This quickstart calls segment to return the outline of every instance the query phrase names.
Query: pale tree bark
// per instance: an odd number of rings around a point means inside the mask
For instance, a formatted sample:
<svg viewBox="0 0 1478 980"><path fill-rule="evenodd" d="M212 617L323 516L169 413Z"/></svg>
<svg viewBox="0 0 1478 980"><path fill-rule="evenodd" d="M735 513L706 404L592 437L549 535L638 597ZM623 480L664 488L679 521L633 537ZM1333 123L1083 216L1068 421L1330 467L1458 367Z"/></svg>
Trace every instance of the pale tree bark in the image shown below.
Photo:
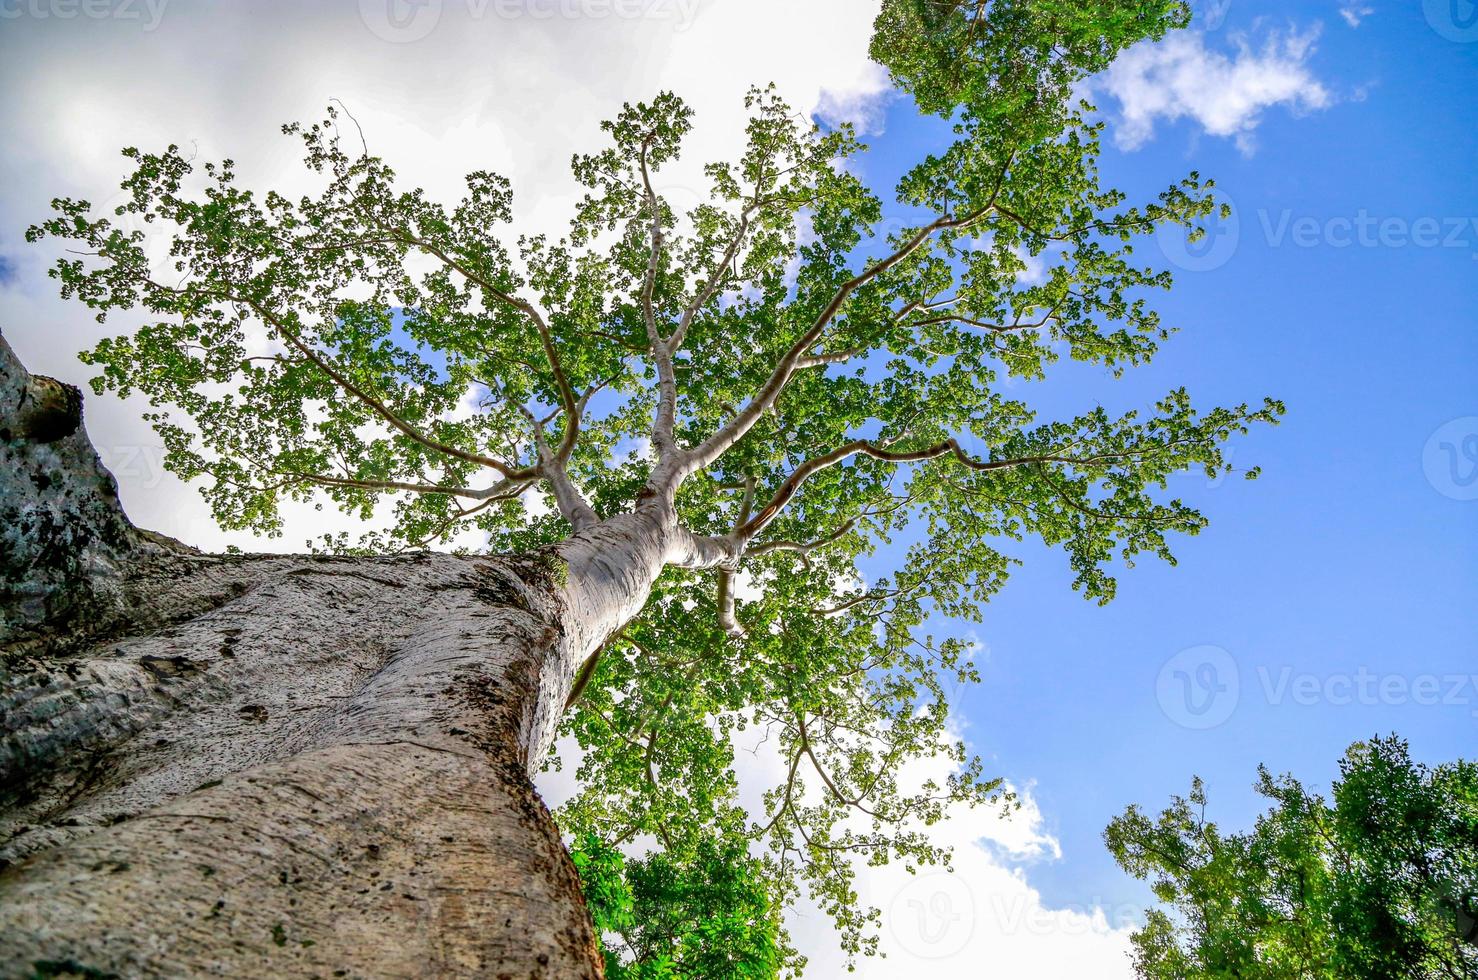
<svg viewBox="0 0 1478 980"><path fill-rule="evenodd" d="M529 777L547 751L577 667L640 608L664 563L691 558L667 501L648 499L636 512L592 524L555 548L523 556L358 558L206 555L130 525L80 423L81 400L74 389L28 375L0 340L0 498L6 523L0 534L0 646L0 976L100 976L597 977L602 971L573 868Z"/></svg>

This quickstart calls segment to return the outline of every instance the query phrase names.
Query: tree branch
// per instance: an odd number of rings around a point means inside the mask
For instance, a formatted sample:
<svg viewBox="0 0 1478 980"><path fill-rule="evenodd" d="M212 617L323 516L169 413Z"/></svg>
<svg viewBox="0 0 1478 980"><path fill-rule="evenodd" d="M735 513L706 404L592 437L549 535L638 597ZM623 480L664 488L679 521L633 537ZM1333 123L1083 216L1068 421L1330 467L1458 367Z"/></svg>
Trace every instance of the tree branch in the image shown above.
<svg viewBox="0 0 1478 980"><path fill-rule="evenodd" d="M756 197L741 211L738 226L719 262L715 265L713 274L705 285L696 291L693 301L686 307L681 316L678 325L667 342L667 349L674 354L682 348L688 329L696 316L718 291L723 280L723 275L733 261L748 231L750 215L759 207L758 192L756 188Z"/></svg>
<svg viewBox="0 0 1478 980"><path fill-rule="evenodd" d="M523 415L529 424L540 463L537 470L550 485L561 514L576 532L599 523L598 517L570 478L567 467L552 451L548 444L543 423L524 405L506 398Z"/></svg>
<svg viewBox="0 0 1478 980"><path fill-rule="evenodd" d="M560 446L554 456L562 463L568 460L577 439L580 420L580 405L566 374L549 326L541 313L529 302L499 289L484 277L457 260L435 245L409 233L400 233L406 244L414 245L431 254L481 288L484 292L500 302L523 313L534 326L555 379L558 395L570 419Z"/></svg>
<svg viewBox="0 0 1478 980"><path fill-rule="evenodd" d="M520 493L531 481L504 480L487 488L473 489L456 486L433 484L420 484L397 481L334 477L289 470L272 470L281 475L320 485L383 491L404 491L422 494L440 494L482 501L507 493L516 487Z"/></svg>
<svg viewBox="0 0 1478 980"><path fill-rule="evenodd" d="M327 375L340 387L360 400L392 427L424 447L443 454L492 468L509 480L522 480L536 475L531 469L516 469L498 460L442 443L429 437L402 419L379 400L357 385L304 342L294 329L255 301L246 302L263 320L273 325L288 344Z"/></svg>
<svg viewBox="0 0 1478 980"><path fill-rule="evenodd" d="M651 354L658 372L658 405L652 429L652 444L660 460L675 451L674 433L677 395L676 381L672 358L672 352L657 325L654 304L655 281L661 255L663 237L658 199L651 182L647 159L649 146L654 134L648 134L641 144L639 163L645 199L650 215L650 249L641 297L643 315Z"/></svg>
<svg viewBox="0 0 1478 980"><path fill-rule="evenodd" d="M1068 465L1087 465L1140 455L1150 449L1077 457L1060 454L1044 454L996 460L979 460L967 454L953 436L931 446L918 450L894 451L863 439L854 440L824 455L810 459L798 466L782 483L766 506L734 534L742 541L747 541L774 520L807 479L817 473L855 455L864 455L881 461L898 463L923 461L948 456L972 470L986 472L1033 464L1056 463ZM1157 444L1154 449L1165 448Z"/></svg>
<svg viewBox="0 0 1478 980"><path fill-rule="evenodd" d="M710 464L741 438L773 404L796 370L798 364L808 353L853 292L905 260L940 230L967 228L993 209L1013 159L1008 156L988 202L963 217L954 217L946 213L921 228L891 254L877 261L841 286L807 331L786 351L757 395L727 424L685 455L684 464L679 471L679 479Z"/></svg>

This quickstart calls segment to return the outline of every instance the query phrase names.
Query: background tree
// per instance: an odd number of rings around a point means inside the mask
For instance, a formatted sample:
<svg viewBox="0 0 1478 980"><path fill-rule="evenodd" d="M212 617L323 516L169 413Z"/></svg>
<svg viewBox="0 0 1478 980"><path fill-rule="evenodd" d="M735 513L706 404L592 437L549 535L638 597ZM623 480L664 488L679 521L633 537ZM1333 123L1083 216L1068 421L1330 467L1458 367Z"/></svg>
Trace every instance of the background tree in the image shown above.
<svg viewBox="0 0 1478 980"><path fill-rule="evenodd" d="M1188 798L1178 798L1154 820L1132 806L1105 831L1105 840L1120 865L1138 878L1151 880L1157 896L1170 910L1150 910L1146 927L1134 936L1136 970L1144 978L1280 978L1299 977L1453 978L1478 976L1478 765L1461 760L1432 768L1411 761L1406 743L1393 736L1350 746L1328 803L1289 774L1276 778L1260 766L1256 789L1273 804L1250 833L1226 834L1206 818L1207 794L1198 778Z"/></svg>
<svg viewBox="0 0 1478 980"><path fill-rule="evenodd" d="M595 927L605 949L606 976L611 980L665 980L685 977L706 980L759 980L778 977L783 964L799 962L784 940L779 908L772 903L762 864L748 854L743 837L699 840L689 861L678 861L671 852L659 851L633 861L591 833L576 842L572 854Z"/></svg>
<svg viewBox="0 0 1478 980"><path fill-rule="evenodd" d="M366 518L364 535L321 538L318 558L210 557L120 534L122 586L77 585L100 597L89 620L45 618L12 631L29 653L9 668L7 752L19 791L7 812L5 950L15 959L73 949L134 973L221 962L259 970L285 956L314 969L524 968L566 976L599 969L572 873L528 780L562 724L581 742L581 792L560 817L567 831L615 845L651 833L677 867L691 867L706 839L753 843L777 908L806 890L836 921L852 953L875 944L851 885L853 857L918 865L948 858L924 833L949 805L1000 798L1001 787L946 729L948 687L974 677L962 640L926 633L928 616L975 619L1013 565L999 543L1032 536L1063 549L1087 598L1111 599L1114 567L1146 553L1170 560L1169 538L1206 522L1166 488L1181 471L1228 472L1224 440L1280 413L1277 402L1200 411L1177 389L1146 411L1040 420L1003 380L1041 378L1063 354L1119 372L1149 359L1169 334L1147 299L1171 277L1135 260L1134 245L1165 224L1192 226L1216 206L1196 174L1136 206L1098 181L1099 121L1074 92L1127 46L1184 25L1188 10L1171 0L886 2L871 49L903 92L953 127L947 146L923 147L888 209L845 165L862 148L851 131L801 120L771 89L751 92L744 153L706 166L707 200L681 215L656 191L653 175L678 157L691 113L669 92L604 124L605 146L572 161L586 192L565 235L504 239L512 192L499 176L478 170L451 207L404 188L340 112L285 132L301 142L317 189L297 199L239 187L233 164L131 149L123 212L167 233L168 261L151 263L144 235L67 198L28 237L61 241L60 288L98 313L143 310L149 322L88 352L97 391L146 394L172 471L201 485L222 526L280 536L283 501L317 501ZM757 726L783 756L787 775L751 814L736 799L730 736ZM900 767L930 757L953 764L946 782L902 786ZM891 544L897 559L886 577L864 578L858 564ZM462 533L481 541L457 556L426 552ZM1019 275L1050 248L1053 267L1039 283Z"/></svg>

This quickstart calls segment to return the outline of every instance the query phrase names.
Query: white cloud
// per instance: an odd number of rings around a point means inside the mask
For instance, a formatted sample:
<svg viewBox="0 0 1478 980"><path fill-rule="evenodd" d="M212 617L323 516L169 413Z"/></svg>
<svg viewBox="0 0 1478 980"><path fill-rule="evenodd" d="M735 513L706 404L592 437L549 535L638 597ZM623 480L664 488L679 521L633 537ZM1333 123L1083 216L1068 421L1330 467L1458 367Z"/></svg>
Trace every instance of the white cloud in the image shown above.
<svg viewBox="0 0 1478 980"><path fill-rule="evenodd" d="M1339 14L1351 28L1358 28L1365 17L1375 12L1373 7L1366 5L1355 0L1355 2L1348 2L1341 6Z"/></svg>
<svg viewBox="0 0 1478 980"><path fill-rule="evenodd" d="M1208 49L1206 34L1181 31L1156 44L1143 43L1128 50L1097 84L1121 104L1114 139L1121 149L1135 149L1152 137L1157 120L1192 119L1211 135L1233 138L1244 152L1252 152L1252 135L1265 109L1280 105L1298 113L1323 108L1331 103L1330 93L1308 68L1318 30L1285 34L1269 33L1257 47L1246 36L1233 36L1234 54Z"/></svg>
<svg viewBox="0 0 1478 980"><path fill-rule="evenodd" d="M858 903L880 909L880 956L860 959L853 975L861 980L979 980L983 977L1032 977L1038 980L1127 980L1133 975L1128 957L1131 923L1141 910L1137 907L1108 909L1086 902L1080 907L1053 907L1029 882L1024 866L1063 858L1060 844L1049 832L1029 787L1015 788L1022 807L1012 813L996 809L959 810L928 829L932 840L954 848L952 869L926 867L911 875L900 862L877 868L856 861ZM849 975L830 918L803 901L787 921L797 948L808 957L807 977L827 978ZM751 730L746 742L735 745L741 802L757 813L763 791L784 781L787 767L774 745ZM564 771L539 776L540 793L553 807L572 795L579 751L571 740L559 745ZM952 769L944 760L913 763L899 777L904 790L930 777L941 783Z"/></svg>
<svg viewBox="0 0 1478 980"><path fill-rule="evenodd" d="M1015 250L1016 255L1024 264L1024 268L1018 272L1015 278L1017 283L1026 286L1040 285L1046 281L1049 269L1048 264L1049 256L1045 253L1032 254L1023 247L1017 246Z"/></svg>
<svg viewBox="0 0 1478 980"><path fill-rule="evenodd" d="M852 123L860 135L879 135L883 132L884 114L891 85L886 70L874 62L868 61L857 77L842 86L825 88L821 91L815 113L826 125L835 126L848 122Z"/></svg>
<svg viewBox="0 0 1478 980"><path fill-rule="evenodd" d="M1107 910L1087 903L1082 907L1055 907L1030 885L1024 865L1062 859L1061 844L1045 829L1043 816L1028 788L1015 788L1023 805L1014 814L985 809L961 810L928 829L932 840L954 848L952 870L927 867L912 875L899 862L875 869L858 865L859 902L881 909L880 956L860 961L855 975L862 980L975 980L988 976L1065 980L1131 978L1128 954L1132 918L1140 909ZM845 958L836 945L829 921L816 910L802 908L789 922L798 946L810 956L807 974L821 978L845 975ZM904 786L929 776L942 782L949 765L938 761L914 764L904 777Z"/></svg>

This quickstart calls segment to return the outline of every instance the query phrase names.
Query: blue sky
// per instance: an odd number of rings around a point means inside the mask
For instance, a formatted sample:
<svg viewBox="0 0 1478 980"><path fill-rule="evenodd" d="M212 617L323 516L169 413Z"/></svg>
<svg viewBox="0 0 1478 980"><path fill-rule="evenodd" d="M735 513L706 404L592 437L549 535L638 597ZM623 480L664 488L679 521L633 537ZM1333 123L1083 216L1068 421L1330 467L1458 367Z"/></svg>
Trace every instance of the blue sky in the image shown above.
<svg viewBox="0 0 1478 980"><path fill-rule="evenodd" d="M1181 384L1204 406L1281 397L1288 418L1239 442L1232 462L1264 469L1258 482L1187 477L1174 489L1212 519L1202 536L1177 542L1178 568L1147 561L1121 575L1117 600L1101 608L1072 593L1065 557L1026 544L1013 549L1025 562L976 627L983 684L963 696L964 734L989 768L1029 791L1028 815L1011 832L981 814L935 828L960 846L959 880L918 884L893 868L864 871L862 897L883 909L885 961L867 964L860 977L980 977L985 956L1001 976L1124 976L1123 934L1089 930L1059 910L1104 906L1112 916L1144 907L1148 892L1117 870L1098 839L1105 823L1132 801L1155 808L1203 775L1218 820L1245 827L1262 807L1250 788L1258 762L1325 786L1351 740L1396 730L1429 762L1473 754L1478 706L1477 662L1478 502L1478 184L1478 6L1468 0L1217 0L1200 6L1192 30L1134 56L1095 96L1110 121L1103 162L1106 183L1149 198L1193 168L1214 179L1236 207L1236 225L1218 226L1204 249L1148 239L1142 255L1180 269L1175 290L1158 298L1167 322L1182 328L1151 364L1120 379L1068 362L1026 391L1046 416L1141 408ZM0 108L0 328L33 370L85 382L75 354L109 331L56 297L44 254L19 240L58 194L107 202L122 173L117 147L177 144L236 159L244 181L293 192L300 168L278 124L316 116L330 97L344 100L400 174L442 200L456 197L465 171L485 166L513 180L521 231L560 227L576 197L568 157L598 141L598 121L667 87L697 109L689 160L732 158L741 133L744 87L771 79L800 108L882 123L861 171L883 194L933 130L895 99L865 57L873 0L641 0L617 16L603 0L570 0L550 18L472 0L425 0L407 31L382 16L399 0L314 4L109 0L63 18L64 0L28 0L0 20L0 87L25 94ZM208 548L263 546L216 529L196 492L165 473L140 400L90 399L86 422L136 522ZM920 945L910 903L944 896L974 903L958 948ZM821 978L837 972L833 938L816 915L792 923ZM289 517L288 547L336 520L307 510ZM1022 929L1002 920L1001 910L1045 914L1047 925ZM1015 874L1012 852L1041 854Z"/></svg>
<svg viewBox="0 0 1478 980"><path fill-rule="evenodd" d="M1030 394L1046 416L1091 408L1132 409L1183 383L1204 406L1279 397L1289 406L1283 426L1257 430L1235 446L1234 465L1263 467L1261 480L1185 478L1173 489L1212 518L1206 532L1177 543L1178 568L1147 560L1121 574L1117 600L1102 608L1073 595L1065 556L1027 545L1014 550L1026 561L976 630L989 652L981 657L983 684L963 698L967 739L1001 774L1032 788L1063 857L1032 864L1028 876L1052 905L1144 903L1148 891L1119 872L1098 840L1105 823L1132 801L1158 808L1200 774L1207 780L1215 819L1246 827L1263 806L1250 788L1259 762L1326 788L1348 743L1392 730L1410 739L1415 757L1433 762L1473 754L1478 725L1477 501L1458 499L1473 473L1478 419L1458 424L1427 446L1439 426L1478 413L1474 384L1478 358L1478 117L1478 45L1444 38L1416 4L1379 4L1354 27L1330 5L1235 1L1217 23L1203 7L1195 23L1208 49L1234 52L1241 35L1256 49L1269 32L1319 34L1304 64L1329 94L1322 108L1270 106L1244 140L1208 134L1198 118L1156 122L1153 137L1131 150L1116 146L1112 121L1103 161L1104 181L1145 199L1193 168L1214 179L1237 211L1199 246L1148 241L1143 254L1178 271L1175 291L1158 301L1167 321L1181 329L1152 364L1116 380L1100 369L1067 363ZM893 104L865 174L885 188L904 160L888 153L909 135L933 136L906 104ZM1209 646L1188 656L1192 680L1211 680L1224 723L1205 729L1184 727L1186 687L1162 666L1183 650ZM1111 121L1122 117L1123 105L1106 91L1096 99ZM1193 707L1214 693L1193 685ZM1228 685L1228 661L1241 689ZM1220 673L1195 673L1204 661Z"/></svg>

